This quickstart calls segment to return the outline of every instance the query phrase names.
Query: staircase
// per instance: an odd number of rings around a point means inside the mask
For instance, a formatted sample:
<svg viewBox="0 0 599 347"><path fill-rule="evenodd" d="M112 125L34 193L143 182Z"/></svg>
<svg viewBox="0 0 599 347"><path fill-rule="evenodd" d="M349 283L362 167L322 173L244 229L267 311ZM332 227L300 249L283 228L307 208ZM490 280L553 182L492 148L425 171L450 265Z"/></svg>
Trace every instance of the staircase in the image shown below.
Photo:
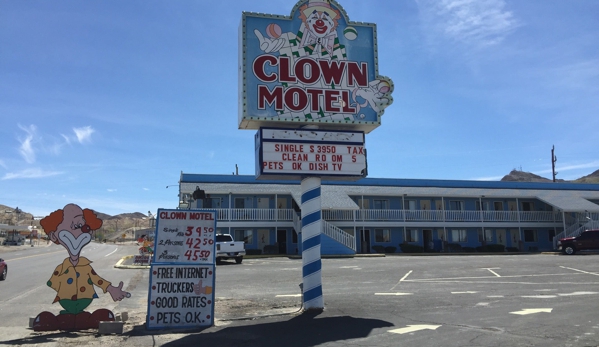
<svg viewBox="0 0 599 347"><path fill-rule="evenodd" d="M354 253L357 251L355 237L349 234L341 229L322 219L322 233L337 242L352 250ZM297 213L293 213L293 222L295 230L299 233L301 230L301 218Z"/></svg>
<svg viewBox="0 0 599 347"><path fill-rule="evenodd" d="M355 237L349 234L348 233L324 220L322 220L323 230L323 234L324 234L352 250L355 254L356 250L356 246Z"/></svg>

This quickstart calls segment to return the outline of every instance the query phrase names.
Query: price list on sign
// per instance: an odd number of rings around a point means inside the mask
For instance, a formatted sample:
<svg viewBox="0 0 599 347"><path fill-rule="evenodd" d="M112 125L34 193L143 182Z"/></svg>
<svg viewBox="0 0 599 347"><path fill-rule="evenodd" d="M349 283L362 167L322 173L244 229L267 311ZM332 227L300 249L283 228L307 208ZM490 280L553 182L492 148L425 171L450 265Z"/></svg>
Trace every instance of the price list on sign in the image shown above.
<svg viewBox="0 0 599 347"><path fill-rule="evenodd" d="M216 213L212 211L194 210L159 210L158 217L156 235L154 244L155 246L153 261L157 263L214 263L216 222Z"/></svg>
<svg viewBox="0 0 599 347"><path fill-rule="evenodd" d="M190 328L206 326L212 326L214 322L215 253L216 217L216 212L204 210L158 210L153 262L151 266L150 285L148 293L148 311L146 325L147 329Z"/></svg>

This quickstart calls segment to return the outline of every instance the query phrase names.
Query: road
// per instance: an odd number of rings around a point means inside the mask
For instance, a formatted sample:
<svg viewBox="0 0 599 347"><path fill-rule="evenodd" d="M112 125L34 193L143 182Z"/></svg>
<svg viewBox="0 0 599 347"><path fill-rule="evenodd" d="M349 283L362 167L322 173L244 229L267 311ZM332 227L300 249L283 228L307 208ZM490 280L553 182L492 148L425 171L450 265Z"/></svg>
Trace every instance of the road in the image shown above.
<svg viewBox="0 0 599 347"><path fill-rule="evenodd" d="M215 326L203 330L181 331L146 331L143 326L147 291L147 270L108 269L118 258L131 250L124 247L109 245L97 245L87 256L95 259L98 266L102 264L105 278L124 279L135 297L116 305L103 295L99 302L118 311L126 309L133 313L133 320L126 325L126 332L119 336L100 336L88 333L75 334L65 333L35 336L31 331L17 327L23 321L10 318L8 328L20 333L19 339L0 336L8 345L32 344L55 345L85 344L89 346L121 345L132 346L186 346L190 345L247 346L431 346L599 346L599 317L597 313L599 294L599 255L560 256L536 254L472 256L391 256L380 258L323 259L323 285L325 308L323 312L297 313L301 305L300 284L302 264L301 260L282 258L246 259L239 266L230 261L216 267L215 306ZM41 306L58 310L50 304L53 294L41 283L34 287L11 293L16 297L0 302L1 318L20 314L25 318L29 311L38 312ZM37 274L43 282L58 261L64 257L57 247L49 247L44 254L21 254L25 264L32 260L53 263ZM11 277L0 285L2 291L8 282L19 278ZM19 260L7 256L11 264ZM20 309L8 308L18 304Z"/></svg>

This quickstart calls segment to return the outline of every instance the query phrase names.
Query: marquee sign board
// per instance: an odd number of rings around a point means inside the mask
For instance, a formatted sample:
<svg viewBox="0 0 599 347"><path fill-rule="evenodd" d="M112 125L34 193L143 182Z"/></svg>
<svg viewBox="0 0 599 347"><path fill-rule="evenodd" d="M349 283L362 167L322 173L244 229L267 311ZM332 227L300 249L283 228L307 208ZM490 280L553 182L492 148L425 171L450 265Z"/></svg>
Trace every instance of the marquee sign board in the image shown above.
<svg viewBox="0 0 599 347"><path fill-rule="evenodd" d="M393 82L389 78L378 75L376 24L351 22L342 7L334 0L301 0L294 7L290 16L270 15L243 12L240 26L239 89L239 129L258 129L262 127L297 128L307 124L316 125L321 129L342 129L362 131L368 133L380 125L385 108L392 103Z"/></svg>
<svg viewBox="0 0 599 347"><path fill-rule="evenodd" d="M214 304L216 233L216 211L204 210L177 210L159 209L157 215L156 234L154 240L154 254L151 268L146 327L150 329L181 328L192 328L206 326L212 326L214 322Z"/></svg>
<svg viewBox="0 0 599 347"><path fill-rule="evenodd" d="M255 139L256 145L256 175L258 179L300 179L307 176L315 176L324 177L328 179L355 180L365 177L367 173L367 165L364 132L358 132L322 130L299 130L263 128L257 132Z"/></svg>

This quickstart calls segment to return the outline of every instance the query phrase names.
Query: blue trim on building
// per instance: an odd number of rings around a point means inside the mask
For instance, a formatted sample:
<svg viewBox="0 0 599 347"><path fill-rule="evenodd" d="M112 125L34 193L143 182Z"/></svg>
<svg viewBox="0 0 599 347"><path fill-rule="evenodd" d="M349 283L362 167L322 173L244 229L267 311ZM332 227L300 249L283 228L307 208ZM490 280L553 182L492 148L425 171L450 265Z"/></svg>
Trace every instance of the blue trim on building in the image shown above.
<svg viewBox="0 0 599 347"><path fill-rule="evenodd" d="M322 185L379 186L420 187L441 188L481 188L492 189L561 190L599 190L599 184L573 183L558 183L524 182L484 181L448 180L420 179L402 179L380 178L365 178L354 182L340 181L322 181ZM256 184L300 184L300 180L256 180L255 176L247 175L217 175L195 174L185 174L181 173L180 183L195 183L199 182L212 183Z"/></svg>

